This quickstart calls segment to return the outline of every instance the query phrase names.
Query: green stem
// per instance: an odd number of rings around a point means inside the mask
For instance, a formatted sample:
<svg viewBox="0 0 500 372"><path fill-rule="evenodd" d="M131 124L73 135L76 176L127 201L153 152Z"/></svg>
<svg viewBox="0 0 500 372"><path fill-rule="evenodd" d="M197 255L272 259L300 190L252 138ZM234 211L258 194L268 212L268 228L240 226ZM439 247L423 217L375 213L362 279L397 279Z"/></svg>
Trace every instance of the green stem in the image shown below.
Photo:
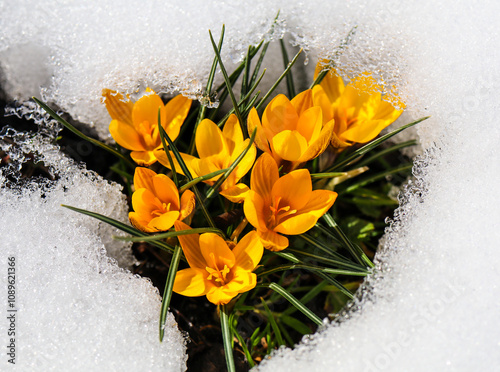
<svg viewBox="0 0 500 372"><path fill-rule="evenodd" d="M225 354L226 363L228 372L234 372L236 371L235 367L234 360L232 345L232 340L231 333L229 325L227 310L226 305L220 305L220 312L221 329L223 338L223 342Z"/></svg>

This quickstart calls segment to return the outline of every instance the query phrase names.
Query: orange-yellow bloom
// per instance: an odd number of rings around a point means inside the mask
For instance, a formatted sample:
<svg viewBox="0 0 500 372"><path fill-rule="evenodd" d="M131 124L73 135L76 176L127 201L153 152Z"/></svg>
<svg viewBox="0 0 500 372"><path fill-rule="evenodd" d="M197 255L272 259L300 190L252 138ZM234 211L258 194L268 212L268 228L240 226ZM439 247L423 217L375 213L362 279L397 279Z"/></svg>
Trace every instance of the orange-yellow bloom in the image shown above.
<svg viewBox="0 0 500 372"><path fill-rule="evenodd" d="M172 140L176 139L191 106L191 100L181 95L176 96L164 105L160 97L148 88L148 93L133 104L129 99L125 100L122 94L107 89L103 89L106 107L112 119L109 130L115 141L121 146L132 151L130 155L135 162L140 165L149 166L157 161L153 151L162 147L158 124L158 112L160 108L161 122L163 127Z"/></svg>
<svg viewBox="0 0 500 372"><path fill-rule="evenodd" d="M190 190L186 190L179 199L179 191L173 181L165 175L161 174L157 174L153 171L147 168L137 167L134 176L134 181L135 191L132 196L132 204L134 211L129 213L129 218L133 226L142 231L147 232L152 232L165 231L171 228L176 220L182 220L191 214L195 206L195 196Z"/></svg>
<svg viewBox="0 0 500 372"><path fill-rule="evenodd" d="M340 76L331 70L324 78L320 84L313 87L313 101L315 106L321 107L324 122L335 119L334 129L331 141L334 148L343 149L355 143L365 143L371 141L385 128L395 121L401 114L403 110L398 110L389 102L382 100L381 88L369 73L365 73L357 77L346 86ZM322 70L318 63L315 76Z"/></svg>
<svg viewBox="0 0 500 372"><path fill-rule="evenodd" d="M267 106L262 116L262 124L255 109L251 109L247 122L249 134L253 132L254 128L258 128L255 143L261 150L273 156L279 166L283 165L287 171L295 169L301 164L318 156L327 148L333 131L333 120L325 121L320 107L313 107L312 90L308 89L298 95L290 101L287 97L281 94L275 97Z"/></svg>
<svg viewBox="0 0 500 372"><path fill-rule="evenodd" d="M251 290L256 284L256 274L252 273L262 258L263 252L263 247L256 233L252 231L246 235L235 245L231 241L229 244L216 234L211 233L183 235L178 237L183 251L190 268L178 271L174 282L173 291L185 296L194 297L206 295L209 301L217 305L226 304L238 294ZM176 231L190 229L190 226L176 220L175 225ZM230 246L235 246L231 250Z"/></svg>
<svg viewBox="0 0 500 372"><path fill-rule="evenodd" d="M199 125L196 132L195 143L199 158L188 154L181 153L182 158L194 178L206 175L210 173L230 167L230 166L236 159L248 146L250 139L244 139L238 120L235 115L231 115L226 122L222 131L215 123L208 119L203 120ZM247 153L229 176L222 184L220 188L222 194L227 197L231 197L232 194L241 194L240 186L236 186L237 182L250 170L255 160L256 154L256 148L252 145ZM155 152L155 155L163 165L170 168L170 164L164 151L160 150ZM221 175L219 175L204 182L209 185L213 185ZM179 165L175 160L172 153L172 157L177 172L182 173Z"/></svg>
<svg viewBox="0 0 500 372"><path fill-rule="evenodd" d="M312 184L310 174L307 169L294 170L280 178L277 165L270 155L264 153L256 162L251 175L251 188L244 202L244 212L247 219L255 228L265 248L275 251L284 250L289 244L288 238L280 234L293 235L302 234L314 226L318 219L328 211L336 199L337 193L326 190L312 190Z"/></svg>

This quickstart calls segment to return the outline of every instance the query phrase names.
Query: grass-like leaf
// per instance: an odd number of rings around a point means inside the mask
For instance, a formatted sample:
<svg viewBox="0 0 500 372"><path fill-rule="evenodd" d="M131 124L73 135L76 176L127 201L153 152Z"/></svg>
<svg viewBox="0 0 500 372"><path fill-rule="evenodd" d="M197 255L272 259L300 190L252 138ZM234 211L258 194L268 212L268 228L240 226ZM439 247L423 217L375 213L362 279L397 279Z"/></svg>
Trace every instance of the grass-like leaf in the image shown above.
<svg viewBox="0 0 500 372"><path fill-rule="evenodd" d="M176 147L173 142L165 131L160 125L159 130L161 134L165 139L168 143L168 146L170 150L174 155L188 181L193 181L193 178L180 153ZM211 227L215 228L215 225L202 200L201 194L195 185L193 188L197 201L196 205L200 207L205 218Z"/></svg>
<svg viewBox="0 0 500 372"><path fill-rule="evenodd" d="M102 221L123 231L131 235L143 237L147 237L149 235L119 221L113 219L94 212L89 211L66 205L61 205L64 207L69 209L92 217ZM151 244L157 247L170 253L174 253L174 248L166 243L158 241L151 241Z"/></svg>
<svg viewBox="0 0 500 372"><path fill-rule="evenodd" d="M284 71L273 85L266 94L259 102L256 106L257 111L264 104L268 98L274 91L282 80L288 74L300 55L304 49L300 49Z"/></svg>
<svg viewBox="0 0 500 372"><path fill-rule="evenodd" d="M417 140L410 140L400 143L396 144L388 148L382 150L373 155L362 160L358 163L356 164L358 168L359 167L365 166L382 157L404 148L413 146L417 144Z"/></svg>
<svg viewBox="0 0 500 372"><path fill-rule="evenodd" d="M322 281L304 295L299 301L305 305L306 304L310 301L314 299L320 292L324 290L328 283L327 281ZM297 309L293 307L290 307L290 308L284 311L281 315L290 315L294 313Z"/></svg>
<svg viewBox="0 0 500 372"><path fill-rule="evenodd" d="M228 314L227 310L226 305L220 305L219 311L220 317L222 335L225 354L225 358L228 372L235 372L235 368L233 352L232 345L232 338L231 331L228 319Z"/></svg>
<svg viewBox="0 0 500 372"><path fill-rule="evenodd" d="M171 169L173 177L173 181L177 188L179 184L176 170L175 165L170 154L170 152L166 143L164 133L166 134L167 133L163 130L159 130L160 137L163 148L167 156ZM158 127L162 127L161 120L161 110L159 107L158 112Z"/></svg>
<svg viewBox="0 0 500 372"><path fill-rule="evenodd" d="M233 172L235 168L241 161L248 152L252 146L254 142L256 135L257 128L255 128L250 138L249 144L245 149L235 160L224 174L224 175L220 177L214 185L208 190L206 195L206 199L209 199L222 184L227 178Z"/></svg>
<svg viewBox="0 0 500 372"><path fill-rule="evenodd" d="M287 85L288 97L292 98L295 97L295 90L292 71L290 70L286 77ZM287 67L289 63L289 59L285 44L283 39L280 39L280 45L283 59L284 67L285 68Z"/></svg>
<svg viewBox="0 0 500 372"><path fill-rule="evenodd" d="M232 85L224 65L218 48L213 38L211 31L209 29L209 33L213 48L219 63L221 71L225 81L227 89L231 99L235 113L236 117L237 117L241 127L243 133L246 133L244 126L243 118L242 117L236 99L232 90ZM224 31L224 27L222 31Z"/></svg>
<svg viewBox="0 0 500 372"><path fill-rule="evenodd" d="M47 105L35 97L31 98L50 115L54 119L69 130L78 136L95 145L102 148L120 159L133 168L137 167L134 163L118 151L110 146L107 145L99 141L87 136L81 132L61 117Z"/></svg>
<svg viewBox="0 0 500 372"><path fill-rule="evenodd" d="M356 270L356 271L340 269L328 268L315 265L299 264L293 264L291 265L285 265L275 266L258 274L259 277L263 277L275 272L292 270L297 269L301 269L317 273L322 273L334 275L347 275L365 277L370 273L368 271L362 272Z"/></svg>
<svg viewBox="0 0 500 372"><path fill-rule="evenodd" d="M181 187L179 189L180 194L181 193L197 184L201 182L203 182L226 172L230 168L226 168L198 177L193 179L192 181L188 182Z"/></svg>
<svg viewBox="0 0 500 372"><path fill-rule="evenodd" d="M261 301L265 310L267 317L268 320L275 334L276 338L277 341L280 346L285 345L285 342L284 342L279 328L273 315L268 306L262 297L261 296Z"/></svg>
<svg viewBox="0 0 500 372"><path fill-rule="evenodd" d="M216 228L193 228L188 230L174 231L170 232L144 236L135 237L125 236L126 237L120 236L113 236L113 239L117 240L137 242L151 242L164 239L185 235L195 234L210 233L214 233L221 236L221 237L225 238L224 233L220 230Z"/></svg>
<svg viewBox="0 0 500 372"><path fill-rule="evenodd" d="M359 264L363 265L367 265L370 267L374 267L374 265L359 247L351 242L348 238L343 232L329 213L325 213L322 217L329 226L334 229L340 238L344 245Z"/></svg>
<svg viewBox="0 0 500 372"><path fill-rule="evenodd" d="M163 296L161 307L159 325L159 334L160 342L162 342L164 337L164 333L165 323L167 315L168 309L172 295L172 291L178 267L182 254L182 250L180 245L176 245L173 255L171 259L170 265L165 286Z"/></svg>
<svg viewBox="0 0 500 372"><path fill-rule="evenodd" d="M375 148L390 138L404 130L421 122L429 118L431 116L427 116L419 119L403 126L383 136L372 141L355 151L345 159L339 163L335 164L324 172L329 172L334 171L343 167L349 165L357 160L362 156Z"/></svg>
<svg viewBox="0 0 500 372"><path fill-rule="evenodd" d="M369 184L377 181L383 179L389 175L407 171L411 170L413 166L413 162L408 164L404 164L395 168L378 173L374 175L349 186L344 190L339 190L339 195L348 193L352 192L357 189L365 186Z"/></svg>
<svg viewBox="0 0 500 372"><path fill-rule="evenodd" d="M295 307L313 322L320 327L322 324L322 320L304 305L296 298L290 293L282 287L276 283L271 283L265 286L276 292L282 296L287 300Z"/></svg>

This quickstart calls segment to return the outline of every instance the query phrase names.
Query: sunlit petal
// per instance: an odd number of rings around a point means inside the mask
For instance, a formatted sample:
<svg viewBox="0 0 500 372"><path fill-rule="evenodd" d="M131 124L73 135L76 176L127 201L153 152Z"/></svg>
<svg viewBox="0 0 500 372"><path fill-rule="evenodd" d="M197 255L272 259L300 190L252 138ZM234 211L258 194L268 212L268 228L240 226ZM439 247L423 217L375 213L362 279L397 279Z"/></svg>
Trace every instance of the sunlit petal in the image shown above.
<svg viewBox="0 0 500 372"><path fill-rule="evenodd" d="M254 270L260 261L262 257L263 253L263 247L261 242L256 232L252 231L244 236L233 249L232 251L235 257L235 266L250 271Z"/></svg>
<svg viewBox="0 0 500 372"><path fill-rule="evenodd" d="M243 202L248 194L249 190L248 186L242 183L240 183L222 191L220 191L220 194L233 203L238 203Z"/></svg>
<svg viewBox="0 0 500 372"><path fill-rule="evenodd" d="M139 130L142 123L147 122L150 126L154 126L158 125L158 110L161 109L161 120L163 124L165 122L166 114L165 108L163 103L161 99L157 94L153 92L154 93L145 95L135 102L132 112L132 117L133 123L136 129Z"/></svg>
<svg viewBox="0 0 500 372"><path fill-rule="evenodd" d="M265 248L271 251L280 251L288 247L289 243L288 238L277 233L271 230L264 231L257 230L258 235L262 243Z"/></svg>
<svg viewBox="0 0 500 372"><path fill-rule="evenodd" d="M331 207L334 203L338 195L337 193L332 191L326 190L314 190L312 193L309 202L298 212L305 214L305 213L310 214L318 218L324 215Z"/></svg>
<svg viewBox="0 0 500 372"><path fill-rule="evenodd" d="M139 165L144 166L148 166L156 162L157 160L155 156L153 151L132 151L130 154L131 158Z"/></svg>
<svg viewBox="0 0 500 372"><path fill-rule="evenodd" d="M207 299L212 303L216 305L224 305L230 302L238 293L239 292L228 292L224 291L223 287L212 287L210 291L207 294Z"/></svg>
<svg viewBox="0 0 500 372"><path fill-rule="evenodd" d="M207 273L204 269L194 268L188 268L181 270L177 271L173 287L174 292L185 296L192 297L201 296L207 294L215 285L210 281L206 280Z"/></svg>
<svg viewBox="0 0 500 372"><path fill-rule="evenodd" d="M178 190L175 184L170 178L163 174L157 174L153 179L154 188L154 192L161 202L166 204L171 203L170 208L174 210L179 210L180 206L179 195Z"/></svg>
<svg viewBox="0 0 500 372"><path fill-rule="evenodd" d="M188 190L186 190L182 195L180 201L180 214L179 219L182 220L189 216L194 211L195 205L195 195L192 191Z"/></svg>
<svg viewBox="0 0 500 372"><path fill-rule="evenodd" d="M322 128L323 122L322 116L322 112L320 107L312 107L304 111L304 112L299 118L297 125L297 130L306 140L308 144L312 141L316 140Z"/></svg>
<svg viewBox="0 0 500 372"><path fill-rule="evenodd" d="M334 117L332 104L329 99L322 86L321 85L317 85L312 88L313 94L313 101L315 106L319 106L321 108L323 121L326 122L330 120Z"/></svg>
<svg viewBox="0 0 500 372"><path fill-rule="evenodd" d="M334 120L332 120L325 124L322 129L317 139L309 144L309 146L305 152L304 152L298 162L305 162L315 158L324 152L328 146L330 141L333 134L334 124Z"/></svg>
<svg viewBox="0 0 500 372"><path fill-rule="evenodd" d="M295 130L297 125L298 117L297 113L294 107L285 95L281 94L277 96L269 103L264 111L262 118L262 124L263 128L267 129L274 135L284 130Z"/></svg>
<svg viewBox="0 0 500 372"><path fill-rule="evenodd" d="M129 150L142 151L146 150L144 145L139 134L135 129L135 128L123 122L116 120L112 120L110 124L109 129L111 135L116 142L121 146Z"/></svg>
<svg viewBox="0 0 500 372"><path fill-rule="evenodd" d="M294 97L291 101L291 103L295 109L297 114L299 117L307 110L313 106L312 92L311 88L300 93Z"/></svg>
<svg viewBox="0 0 500 372"><path fill-rule="evenodd" d="M247 195L244 201L244 212L247 219L254 227L262 231L267 231L266 221L267 219L266 208L269 209L269 204L265 203L263 198L253 190L250 190Z"/></svg>
<svg viewBox="0 0 500 372"><path fill-rule="evenodd" d="M231 114L225 123L224 127L222 132L225 139L229 154L232 154L234 149L236 145L242 143L244 139L240 124L235 114Z"/></svg>
<svg viewBox="0 0 500 372"><path fill-rule="evenodd" d="M274 184L279 178L279 174L278 167L272 156L264 152L257 160L252 171L251 176L250 188L258 194L265 199L269 199L271 195L271 191Z"/></svg>
<svg viewBox="0 0 500 372"><path fill-rule="evenodd" d="M263 129L257 112L255 108L252 108L249 114L247 121L247 127L249 135L251 136L254 130L257 129L256 137L254 142L258 148L265 152L269 153L271 152L269 147L268 140Z"/></svg>
<svg viewBox="0 0 500 372"><path fill-rule="evenodd" d="M207 263L204 258L201 252L199 244L199 234L191 234L187 235L179 235L178 238L187 261L191 268L199 268L205 270ZM174 221L175 230L179 231L192 229L188 225L180 221Z"/></svg>
<svg viewBox="0 0 500 372"><path fill-rule="evenodd" d="M167 134L168 134L172 141L177 138L181 127L188 113L191 106L191 100L181 95L177 95L177 96L171 99L165 106L165 123L162 122L164 128Z"/></svg>
<svg viewBox="0 0 500 372"><path fill-rule="evenodd" d="M229 283L222 287L222 291L228 294L234 293L234 292L238 293L242 293L248 291L252 289L256 286L257 280L257 275L249 271L241 269L235 269L234 272L234 277Z"/></svg>
<svg viewBox="0 0 500 372"><path fill-rule="evenodd" d="M290 161L296 161L301 158L302 155L306 150L308 146L307 140L297 131L284 130L272 137L272 145L273 153L279 155L282 159Z"/></svg>
<svg viewBox="0 0 500 372"><path fill-rule="evenodd" d="M220 156L228 156L229 153L227 149L226 143L221 131L217 125L208 119L204 119L199 125L196 131L196 136L195 138L197 151L200 158L210 157L215 155Z"/></svg>
<svg viewBox="0 0 500 372"><path fill-rule="evenodd" d="M233 253L229 248L226 243L219 235L212 233L205 233L200 235L199 242L201 252L204 258L207 263L207 266L213 269L217 269L222 270L226 264L228 268L233 268L235 261L235 257Z"/></svg>
<svg viewBox="0 0 500 372"><path fill-rule="evenodd" d="M171 211L162 214L158 217L153 218L149 223L147 227L154 228L158 231L166 231L170 229L174 224L174 220L175 221L178 219L179 215L179 211Z"/></svg>
<svg viewBox="0 0 500 372"><path fill-rule="evenodd" d="M299 169L301 170L296 170L285 175L278 179L273 186L272 191L273 200L280 197L285 205L290 206L291 209L298 210L304 207L309 200L312 192L312 183L309 171L306 169Z"/></svg>
<svg viewBox="0 0 500 372"><path fill-rule="evenodd" d="M105 103L108 112L112 119L120 121L130 126L133 126L132 119L132 115L133 103L129 99L125 99L122 94L112 90L108 89L103 89L102 95L105 99L104 103Z"/></svg>
<svg viewBox="0 0 500 372"><path fill-rule="evenodd" d="M148 226L148 224L150 220L150 218L145 219L144 215L140 214L136 212L129 212L129 219L132 225L139 230L148 233L156 232L157 230Z"/></svg>
<svg viewBox="0 0 500 372"><path fill-rule="evenodd" d="M135 189L145 188L150 190L154 190L153 181L153 177L157 175L155 172L147 168L141 167L136 167L135 169L133 181Z"/></svg>

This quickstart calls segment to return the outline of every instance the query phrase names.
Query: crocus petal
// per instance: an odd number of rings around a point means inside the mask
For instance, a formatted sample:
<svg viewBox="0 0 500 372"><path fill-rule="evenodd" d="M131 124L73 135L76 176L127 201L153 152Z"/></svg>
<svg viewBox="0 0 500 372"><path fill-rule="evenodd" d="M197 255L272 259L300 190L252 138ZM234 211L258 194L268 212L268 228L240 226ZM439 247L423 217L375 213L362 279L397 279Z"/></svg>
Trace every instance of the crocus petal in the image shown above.
<svg viewBox="0 0 500 372"><path fill-rule="evenodd" d="M328 146L330 142L331 138L333 134L334 125L335 121L333 119L326 123L323 127L318 137L314 142L310 143L306 151L304 152L298 162L305 162L315 158L324 152Z"/></svg>
<svg viewBox="0 0 500 372"><path fill-rule="evenodd" d="M157 161L157 159L155 156L153 151L132 151L130 154L131 158L139 165L143 166L147 166L151 165Z"/></svg>
<svg viewBox="0 0 500 372"><path fill-rule="evenodd" d="M233 203L239 203L243 202L248 194L249 190L248 186L242 183L240 183L222 191L220 191L220 194Z"/></svg>
<svg viewBox="0 0 500 372"><path fill-rule="evenodd" d="M188 190L186 190L182 195L180 201L180 214L179 219L182 220L189 216L193 211L195 207L195 195L192 191Z"/></svg>
<svg viewBox="0 0 500 372"><path fill-rule="evenodd" d="M277 233L271 230L265 232L257 230L258 235L262 243L265 248L271 251L280 251L288 247L289 243L288 238Z"/></svg>
<svg viewBox="0 0 500 372"><path fill-rule="evenodd" d="M308 146L307 141L300 133L294 130L292 131L288 130L284 130L272 137L272 145L273 153L277 154L281 158L285 160L292 161L298 161L306 150Z"/></svg>
<svg viewBox="0 0 500 372"><path fill-rule="evenodd" d="M239 270L234 270L233 279L228 283L225 286L221 287L222 291L229 294L234 292L239 293L243 293L252 289L256 286L257 278L256 274L252 273L249 271L241 269L237 269Z"/></svg>
<svg viewBox="0 0 500 372"><path fill-rule="evenodd" d="M125 100L122 94L112 90L108 89L103 89L102 95L105 99L104 103L105 103L108 112L112 119L120 121L128 125L133 126L132 119L132 114L133 104L128 98Z"/></svg>
<svg viewBox="0 0 500 372"><path fill-rule="evenodd" d="M229 155L225 141L221 131L215 123L208 119L204 119L199 125L197 129L195 138L196 146L197 151L200 158L204 158L216 155L225 156Z"/></svg>
<svg viewBox="0 0 500 372"><path fill-rule="evenodd" d="M252 171L251 176L250 188L258 194L265 200L271 198L271 191L274 184L279 178L279 174L278 167L272 156L264 152L255 163L254 167Z"/></svg>
<svg viewBox="0 0 500 372"><path fill-rule="evenodd" d="M345 86L342 78L333 71L329 71L320 84L321 87L323 88L331 103L334 104L338 99L344 92Z"/></svg>
<svg viewBox="0 0 500 372"><path fill-rule="evenodd" d="M156 232L157 230L148 226L148 224L151 219L149 218L146 219L144 216L136 212L129 212L129 219L132 225L139 230L148 233Z"/></svg>
<svg viewBox="0 0 500 372"><path fill-rule="evenodd" d="M191 106L191 100L181 95L177 95L177 96L171 99L165 106L165 123L162 122L164 128L166 132L173 142L179 135L180 129L188 113Z"/></svg>
<svg viewBox="0 0 500 372"><path fill-rule="evenodd" d="M222 270L226 264L228 268L233 268L235 261L235 257L233 253L229 248L226 243L219 235L212 233L205 233L200 235L199 243L201 252L204 258L207 263L207 266L213 269L217 269Z"/></svg>
<svg viewBox="0 0 500 372"><path fill-rule="evenodd" d="M141 167L136 167L135 169L133 181L135 189L145 188L150 190L154 190L153 179L153 177L157 175L155 172L147 168Z"/></svg>
<svg viewBox="0 0 500 372"><path fill-rule="evenodd" d="M309 201L299 212L301 214L305 213L313 215L318 218L324 215L331 207L334 203L338 195L337 193L332 191L326 190L314 190Z"/></svg>
<svg viewBox="0 0 500 372"><path fill-rule="evenodd" d="M247 121L247 127L250 137L255 129L257 129L256 136L254 142L258 148L265 152L269 153L271 152L269 147L268 140L263 129L257 112L255 108L252 108L249 114Z"/></svg>
<svg viewBox="0 0 500 372"><path fill-rule="evenodd" d="M178 190L175 184L170 178L163 174L158 174L153 178L154 190L156 195L162 203L171 203L171 210L179 210L180 206L179 195Z"/></svg>
<svg viewBox="0 0 500 372"><path fill-rule="evenodd" d="M204 258L201 252L199 244L199 234L190 234L188 235L179 235L178 239L180 243L184 254L188 263L191 268L198 268L202 269L206 272L207 263ZM179 231L192 229L188 225L180 221L174 221L175 230Z"/></svg>
<svg viewBox="0 0 500 372"><path fill-rule="evenodd" d="M153 92L152 94L145 95L135 102L132 112L132 119L135 126L138 130L142 122L148 122L150 126L154 126L158 124L158 110L161 109L161 122L164 123L166 118L166 114L164 105L161 99L157 94Z"/></svg>
<svg viewBox="0 0 500 372"><path fill-rule="evenodd" d="M142 151L146 151L142 141L141 137L135 128L123 122L116 120L112 120L110 124L109 129L111 135L116 142L121 146L129 150Z"/></svg>
<svg viewBox="0 0 500 372"><path fill-rule="evenodd" d="M320 107L311 107L305 111L299 118L297 125L297 130L307 141L309 143L316 140L320 132L323 125L322 112Z"/></svg>
<svg viewBox="0 0 500 372"><path fill-rule="evenodd" d="M175 221L178 219L179 215L179 211L172 211L161 214L159 217L154 218L149 222L148 227L154 228L158 231L166 231L170 229L174 224L174 220Z"/></svg>
<svg viewBox="0 0 500 372"><path fill-rule="evenodd" d="M261 242L256 232L252 231L245 235L232 250L235 257L235 266L245 270L250 271L254 270L260 261L262 257L263 253L263 247Z"/></svg>
<svg viewBox="0 0 500 372"><path fill-rule="evenodd" d="M297 113L294 107L285 95L279 94L269 103L264 111L262 118L262 124L263 128L269 130L273 136L284 130L295 130L297 125L298 117Z"/></svg>
<svg viewBox="0 0 500 372"><path fill-rule="evenodd" d="M224 305L230 302L238 293L239 292L227 292L223 290L223 287L219 287L213 286L207 294L207 300L216 305Z"/></svg>
<svg viewBox="0 0 500 372"><path fill-rule="evenodd" d="M254 145L252 145L246 154L233 171L235 175L236 181L242 178L252 167L255 161L257 151ZM230 164L232 164L236 159L248 146L250 139L246 139L237 145L231 157Z"/></svg>
<svg viewBox="0 0 500 372"><path fill-rule="evenodd" d="M312 94L312 90L311 89L307 89L294 97L291 101L291 103L294 107L298 116L300 117L303 113L303 112L307 110L313 106Z"/></svg>
<svg viewBox="0 0 500 372"><path fill-rule="evenodd" d="M224 125L223 131L222 132L225 139L229 154L232 154L234 149L236 145L244 141L243 133L242 132L241 127L237 118L235 114L231 114Z"/></svg>
<svg viewBox="0 0 500 372"><path fill-rule="evenodd" d="M307 231L313 227L319 218L313 215L305 213L304 214L293 215L286 219L274 228L274 231L277 232L289 235L296 235L301 234Z"/></svg>
<svg viewBox="0 0 500 372"><path fill-rule="evenodd" d="M332 104L329 98L322 87L319 85L317 85L312 88L313 94L313 99L314 105L320 107L322 111L322 116L324 123L330 120L334 117Z"/></svg>
<svg viewBox="0 0 500 372"><path fill-rule="evenodd" d="M356 125L352 126L340 135L340 139L359 143L364 143L368 142L373 139L386 127L390 125L393 121L381 120L375 121L365 121Z"/></svg>
<svg viewBox="0 0 500 372"><path fill-rule="evenodd" d="M301 170L296 170L285 175L276 181L272 189L272 193L273 199L281 197L282 201L280 205L290 206L290 209L299 210L305 206L311 197L312 189L312 183L309 171L306 169L299 169Z"/></svg>
<svg viewBox="0 0 500 372"><path fill-rule="evenodd" d="M161 205L159 200L156 197L151 190L143 188L139 189L136 189L132 196L132 204L134 211L142 215L150 216L152 212L160 208Z"/></svg>
<svg viewBox="0 0 500 372"><path fill-rule="evenodd" d="M173 287L174 292L185 296L192 297L201 296L207 294L215 285L210 281L206 280L207 276L208 276L206 270L202 269L194 268L189 268L187 269L179 270L176 275Z"/></svg>
<svg viewBox="0 0 500 372"><path fill-rule="evenodd" d="M158 161L164 166L171 169L171 165L167 156L167 155L163 149L159 150L154 150L154 154ZM198 160L196 157L186 154L180 153L183 160L191 174L194 178L200 176L196 173L194 174L191 164L194 159ZM170 152L171 159L174 163L174 166L177 173L184 175L183 171L172 152Z"/></svg>
<svg viewBox="0 0 500 372"><path fill-rule="evenodd" d="M257 229L263 231L267 231L266 221L267 217L265 212L265 208L269 208L269 204L265 204L264 199L258 194L254 191L250 190L245 198L243 207L245 215L250 224L251 224Z"/></svg>

